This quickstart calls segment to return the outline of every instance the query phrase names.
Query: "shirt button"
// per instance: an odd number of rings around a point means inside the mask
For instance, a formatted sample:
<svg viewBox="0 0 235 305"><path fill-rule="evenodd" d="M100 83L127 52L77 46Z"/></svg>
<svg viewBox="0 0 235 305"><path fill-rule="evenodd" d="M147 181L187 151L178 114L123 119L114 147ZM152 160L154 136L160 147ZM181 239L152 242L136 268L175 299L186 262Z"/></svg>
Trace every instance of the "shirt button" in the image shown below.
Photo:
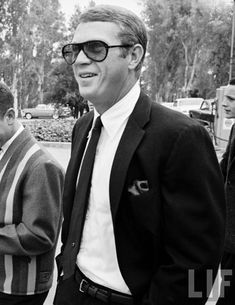
<svg viewBox="0 0 235 305"><path fill-rule="evenodd" d="M74 242L71 244L73 248L74 246L75 248L75 242Z"/></svg>

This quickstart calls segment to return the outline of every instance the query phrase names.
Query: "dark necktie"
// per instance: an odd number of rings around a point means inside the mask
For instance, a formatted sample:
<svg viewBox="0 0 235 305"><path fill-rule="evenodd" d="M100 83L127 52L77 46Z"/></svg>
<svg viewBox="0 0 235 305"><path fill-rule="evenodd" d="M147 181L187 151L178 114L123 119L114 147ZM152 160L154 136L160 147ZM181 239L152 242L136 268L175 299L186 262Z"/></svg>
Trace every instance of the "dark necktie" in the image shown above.
<svg viewBox="0 0 235 305"><path fill-rule="evenodd" d="M75 199L75 204L77 204L80 211L77 226L78 237L79 237L77 241L80 246L80 244L85 216L87 208L90 190L92 172L93 168L96 151L97 144L100 136L102 125L101 119L99 115L96 120L92 132L91 137L86 150L85 155L83 159L79 177Z"/></svg>
<svg viewBox="0 0 235 305"><path fill-rule="evenodd" d="M86 150L82 163L80 172L74 201L74 205L71 218L69 235L66 244L65 251L73 251L70 264L71 267L75 266L76 261L76 257L79 250L82 234L88 203L89 196L91 183L91 179L94 162L97 144L100 136L102 125L101 119L99 115L96 120L92 132L91 137Z"/></svg>

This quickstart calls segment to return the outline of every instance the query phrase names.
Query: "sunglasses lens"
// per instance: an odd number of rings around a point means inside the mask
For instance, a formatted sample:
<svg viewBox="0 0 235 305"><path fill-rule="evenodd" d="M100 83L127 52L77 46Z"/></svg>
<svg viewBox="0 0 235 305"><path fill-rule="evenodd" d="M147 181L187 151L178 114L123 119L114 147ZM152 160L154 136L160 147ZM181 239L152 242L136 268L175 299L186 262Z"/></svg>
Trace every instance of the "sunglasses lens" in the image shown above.
<svg viewBox="0 0 235 305"><path fill-rule="evenodd" d="M107 54L107 50L106 46L103 42L99 41L89 41L85 43L84 42L84 47L83 49L85 54L91 59L95 61L103 61L105 58Z"/></svg>
<svg viewBox="0 0 235 305"><path fill-rule="evenodd" d="M80 51L81 51L82 49L86 56L92 60L99 62L102 61L106 58L108 50L107 46L104 42L100 41L89 41L84 43L78 44L68 44L64 46L62 50L62 54L66 62L70 65L71 65L75 62Z"/></svg>
<svg viewBox="0 0 235 305"><path fill-rule="evenodd" d="M75 62L80 50L80 49L77 45L73 44L69 44L65 46L64 47L62 51L63 56L66 62L71 65Z"/></svg>

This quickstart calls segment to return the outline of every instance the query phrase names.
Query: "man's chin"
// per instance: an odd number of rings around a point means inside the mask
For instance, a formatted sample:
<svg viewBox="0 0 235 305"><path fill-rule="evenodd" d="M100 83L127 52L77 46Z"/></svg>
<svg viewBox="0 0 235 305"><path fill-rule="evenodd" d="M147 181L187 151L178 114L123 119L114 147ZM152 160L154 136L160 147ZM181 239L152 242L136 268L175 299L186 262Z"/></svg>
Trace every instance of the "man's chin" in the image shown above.
<svg viewBox="0 0 235 305"><path fill-rule="evenodd" d="M234 119L235 117L235 116L233 116L228 114L226 115L225 113L225 118L228 119Z"/></svg>
<svg viewBox="0 0 235 305"><path fill-rule="evenodd" d="M81 91L79 92L82 97L86 100L90 100L90 96L85 89L83 92L83 90L79 90Z"/></svg>
<svg viewBox="0 0 235 305"><path fill-rule="evenodd" d="M94 91L87 87L82 87L82 86L80 87L79 85L79 91L81 96L86 99L89 100L94 96Z"/></svg>

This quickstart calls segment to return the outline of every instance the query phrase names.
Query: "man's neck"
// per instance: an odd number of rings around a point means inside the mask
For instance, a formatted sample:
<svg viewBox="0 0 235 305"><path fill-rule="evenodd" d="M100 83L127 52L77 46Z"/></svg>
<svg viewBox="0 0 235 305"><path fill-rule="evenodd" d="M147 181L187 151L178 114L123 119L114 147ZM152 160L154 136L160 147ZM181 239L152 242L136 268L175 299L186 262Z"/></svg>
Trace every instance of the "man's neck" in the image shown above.
<svg viewBox="0 0 235 305"><path fill-rule="evenodd" d="M9 133L6 137L2 142L0 140L0 147L3 147L16 133L20 128L22 125L17 121L15 121L11 128L10 132Z"/></svg>

